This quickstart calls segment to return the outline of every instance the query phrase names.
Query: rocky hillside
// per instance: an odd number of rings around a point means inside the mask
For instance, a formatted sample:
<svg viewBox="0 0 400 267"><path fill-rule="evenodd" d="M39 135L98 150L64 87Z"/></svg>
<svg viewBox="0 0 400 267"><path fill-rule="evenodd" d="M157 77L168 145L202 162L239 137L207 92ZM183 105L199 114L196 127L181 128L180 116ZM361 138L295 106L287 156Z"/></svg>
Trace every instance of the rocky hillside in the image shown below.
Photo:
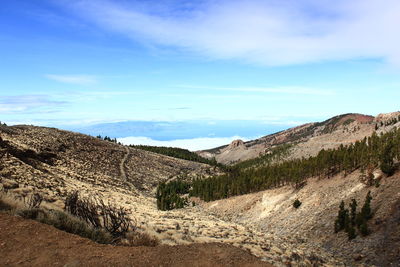
<svg viewBox="0 0 400 267"><path fill-rule="evenodd" d="M341 259L350 266L400 266L400 172L390 177L386 177L379 171L374 171L374 179L379 180L379 186L369 186L363 182L362 174L357 171L345 177L341 174L329 179L309 179L306 185L302 188L297 190L290 186L225 199L202 204L204 209L220 218L245 225L280 238L285 241L280 251L283 258L294 251L313 251L317 248L330 253ZM341 200L345 201L346 208L350 203L352 199L356 199L360 210L368 191L371 191L373 217L368 226L371 234L365 237L359 235L349 242L346 232L334 233L334 224ZM301 206L297 209L292 206L296 199L301 200Z"/></svg>
<svg viewBox="0 0 400 267"><path fill-rule="evenodd" d="M215 157L218 162L225 164L230 164L254 158L267 153L277 146L285 144L293 144L289 158L297 158L313 156L317 154L321 149L333 148L337 147L341 144L349 144L361 139L372 134L376 129L384 131L396 124L400 115L400 112L385 114L381 114L376 117L359 114L347 114L336 116L323 122L310 123L299 126L280 132L246 142L239 140L234 140L231 144L209 150L199 151L197 153L202 156L207 158L211 158Z"/></svg>
<svg viewBox="0 0 400 267"><path fill-rule="evenodd" d="M125 189L133 193L150 193L158 183L184 174L189 176L208 175L214 172L214 168L207 165L165 156L137 149L127 147L81 134L49 128L29 126L0 126L0 152L2 163L0 173L1 177L42 190L45 195L51 200L55 195L64 196L69 187L77 189L91 191L90 186L95 185L100 186L104 185Z"/></svg>

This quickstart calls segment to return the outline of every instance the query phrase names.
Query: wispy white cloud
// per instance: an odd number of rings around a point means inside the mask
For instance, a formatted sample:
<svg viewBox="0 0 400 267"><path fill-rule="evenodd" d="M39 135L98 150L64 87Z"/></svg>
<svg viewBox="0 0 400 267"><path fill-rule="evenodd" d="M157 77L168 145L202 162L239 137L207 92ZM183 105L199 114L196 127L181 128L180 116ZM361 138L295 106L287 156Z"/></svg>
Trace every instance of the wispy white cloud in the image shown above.
<svg viewBox="0 0 400 267"><path fill-rule="evenodd" d="M132 3L102 0L82 0L68 2L79 15L109 30L121 33L138 41L157 45L175 47L213 58L236 59L268 65L280 65L297 64L330 60L341 60L367 58L382 59L400 66L400 26L400 0L339 0L334 2L326 0L308 0L264 1L260 0L200 1L187 8L177 8L180 4L170 0L164 6L158 3L155 8L154 1Z"/></svg>
<svg viewBox="0 0 400 267"><path fill-rule="evenodd" d="M311 88L299 86L274 87L219 87L207 86L185 85L177 85L176 87L180 88L197 89L206 89L220 91L244 92L263 93L286 94L318 95L333 95L334 91L330 90L322 89Z"/></svg>
<svg viewBox="0 0 400 267"><path fill-rule="evenodd" d="M97 78L96 76L88 75L62 75L46 74L45 77L51 80L52 80L63 83L73 84L84 85L88 85L93 84L97 82Z"/></svg>
<svg viewBox="0 0 400 267"><path fill-rule="evenodd" d="M45 95L20 95L16 96L0 96L0 112L7 114L20 114L39 113L43 113L54 112L67 103L66 101L62 101L54 100L49 96Z"/></svg>
<svg viewBox="0 0 400 267"><path fill-rule="evenodd" d="M209 137L201 138L185 139L181 139L166 141L162 141L156 140L146 137L132 137L118 138L118 141L124 144L128 145L132 144L137 145L145 145L160 146L175 147L187 149L193 151L208 149L228 144L234 140L241 139L246 141L250 139L238 136L233 136L231 137Z"/></svg>

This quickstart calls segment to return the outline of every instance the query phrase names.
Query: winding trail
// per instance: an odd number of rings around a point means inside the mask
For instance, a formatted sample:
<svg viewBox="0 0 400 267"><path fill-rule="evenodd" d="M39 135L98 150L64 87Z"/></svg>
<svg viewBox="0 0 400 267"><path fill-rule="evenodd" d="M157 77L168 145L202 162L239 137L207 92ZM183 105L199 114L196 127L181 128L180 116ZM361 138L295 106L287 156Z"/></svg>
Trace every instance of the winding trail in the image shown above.
<svg viewBox="0 0 400 267"><path fill-rule="evenodd" d="M125 170L125 163L128 158L130 153L129 148L125 146L126 153L120 163L120 176L122 180L127 181L127 178Z"/></svg>

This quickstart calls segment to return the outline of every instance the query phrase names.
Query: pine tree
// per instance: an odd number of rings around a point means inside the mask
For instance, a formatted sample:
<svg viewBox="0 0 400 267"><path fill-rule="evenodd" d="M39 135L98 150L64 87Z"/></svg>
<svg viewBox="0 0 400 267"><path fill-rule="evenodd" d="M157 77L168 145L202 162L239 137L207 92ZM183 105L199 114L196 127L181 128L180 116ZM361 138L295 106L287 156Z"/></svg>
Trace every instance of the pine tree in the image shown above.
<svg viewBox="0 0 400 267"><path fill-rule="evenodd" d="M383 172L389 176L393 175L395 171L395 168L393 158L393 149L394 147L392 142L388 142L390 143L386 144L381 154L381 163L380 167L382 171Z"/></svg>
<svg viewBox="0 0 400 267"><path fill-rule="evenodd" d="M344 201L341 201L341 203L339 207L338 216L335 222L335 233L345 229L347 224L349 223L349 218L348 211L345 207Z"/></svg>
<svg viewBox="0 0 400 267"><path fill-rule="evenodd" d="M352 201L350 205L350 221L352 225L353 226L357 225L356 224L357 206L357 203L355 199L352 199Z"/></svg>
<svg viewBox="0 0 400 267"><path fill-rule="evenodd" d="M360 213L357 214L356 220L356 224L361 234L361 235L365 236L369 234L370 232L368 228L367 221L372 218L373 215L370 207L372 198L371 196L371 192L369 191L367 194L364 204L360 212Z"/></svg>
<svg viewBox="0 0 400 267"><path fill-rule="evenodd" d="M366 220L368 220L372 218L372 213L370 205L371 203L372 198L371 195L371 191L368 191L365 201L365 202L361 210L362 218Z"/></svg>
<svg viewBox="0 0 400 267"><path fill-rule="evenodd" d="M348 239L350 240L354 239L357 235L356 230L354 226L355 225L349 224L347 229L346 231L348 235Z"/></svg>
<svg viewBox="0 0 400 267"><path fill-rule="evenodd" d="M367 225L367 220L363 220L360 226L359 230L361 234L361 235L366 236L370 233Z"/></svg>

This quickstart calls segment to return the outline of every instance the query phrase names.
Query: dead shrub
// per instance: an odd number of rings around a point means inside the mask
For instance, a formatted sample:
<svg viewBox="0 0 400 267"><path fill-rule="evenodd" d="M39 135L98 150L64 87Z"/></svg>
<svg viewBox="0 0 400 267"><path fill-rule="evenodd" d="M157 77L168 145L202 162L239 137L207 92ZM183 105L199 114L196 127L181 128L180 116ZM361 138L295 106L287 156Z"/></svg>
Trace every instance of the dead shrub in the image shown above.
<svg viewBox="0 0 400 267"><path fill-rule="evenodd" d="M29 209L38 209L43 201L43 197L39 194L37 193L33 193L27 201L27 205Z"/></svg>
<svg viewBox="0 0 400 267"><path fill-rule="evenodd" d="M99 208L95 201L92 201L88 198L84 198L80 197L78 192L75 191L67 195L65 202L65 210L71 214L81 219L90 225L96 228L101 228L102 226L100 219Z"/></svg>
<svg viewBox="0 0 400 267"><path fill-rule="evenodd" d="M112 235L116 242L124 238L129 231L135 231L136 228L129 215L127 210L121 207L116 207L106 203L102 200L94 197L90 198L81 197L76 190L68 195L65 201L65 210L71 214L81 219L93 227L98 229L102 228Z"/></svg>
<svg viewBox="0 0 400 267"><path fill-rule="evenodd" d="M137 230L133 225L132 221L129 217L127 210L121 207L116 207L106 204L101 200L98 201L99 205L100 213L102 217L103 228L105 228L113 237L118 238L116 239L125 237L128 232Z"/></svg>

